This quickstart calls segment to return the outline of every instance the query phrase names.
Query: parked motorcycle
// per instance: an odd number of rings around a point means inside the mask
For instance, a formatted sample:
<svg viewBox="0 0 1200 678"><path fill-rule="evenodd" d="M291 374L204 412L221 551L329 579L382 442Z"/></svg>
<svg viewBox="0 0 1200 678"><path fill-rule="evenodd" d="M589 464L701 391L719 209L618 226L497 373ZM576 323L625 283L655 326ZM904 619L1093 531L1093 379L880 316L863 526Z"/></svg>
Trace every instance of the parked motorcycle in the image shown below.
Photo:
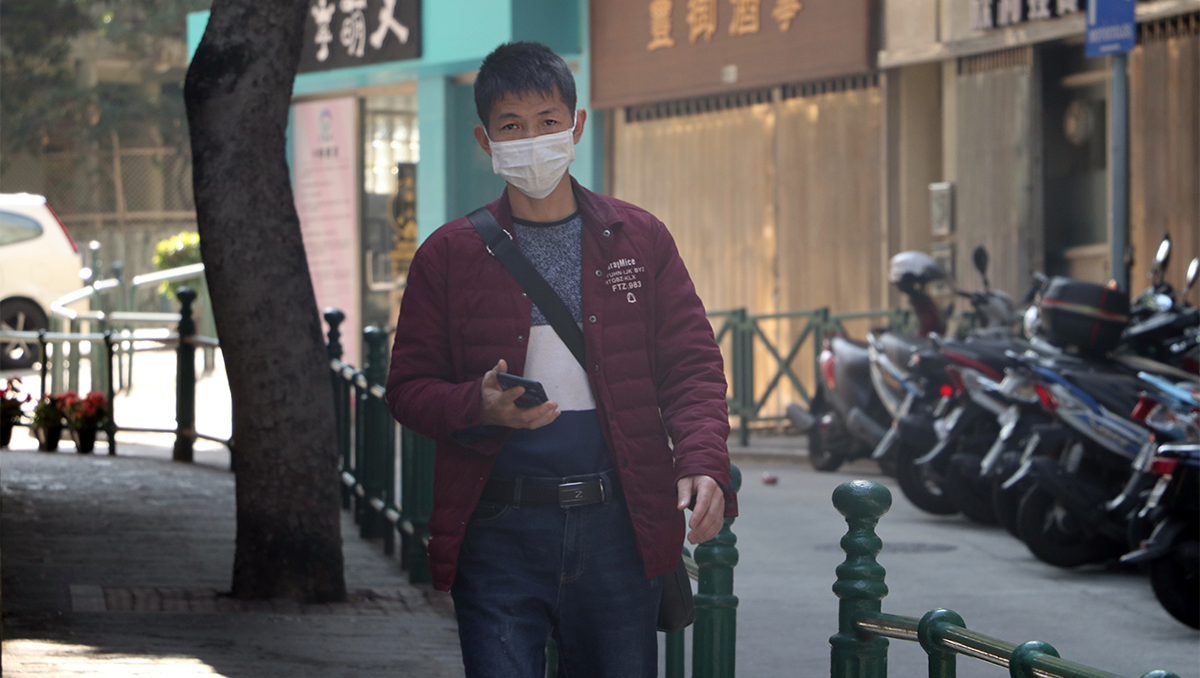
<svg viewBox="0 0 1200 678"><path fill-rule="evenodd" d="M974 490L954 480L955 464L977 465L982 454L975 454L971 460L953 459L961 452L985 449L996 435L995 415L1000 411L964 406L965 383L977 379L1001 379L1004 366L1012 362L1005 352L1018 347L1010 333L1015 317L1011 300L1004 292L991 290L987 278L988 256L981 246L973 253L973 262L983 281L983 291L955 293L969 300L980 323L964 340L939 338L937 334L916 338L879 331L871 334L872 377L885 402L895 402L900 393L893 385L902 385L905 397L895 409L894 425L873 453L881 457L896 449L896 477L908 501L928 512L942 515L963 511L976 520L990 521L990 502L977 503ZM905 287L903 279L898 286L909 295L915 309L924 301ZM904 253L910 256L926 256L919 253ZM965 475L978 476L974 470Z"/></svg>
<svg viewBox="0 0 1200 678"><path fill-rule="evenodd" d="M1152 587L1159 602L1173 617L1193 628L1200 628L1200 445L1195 444L1161 445L1148 464L1146 469L1158 479L1140 515L1155 523L1153 531L1140 547L1122 556L1121 562L1142 564L1148 568Z"/></svg>
<svg viewBox="0 0 1200 678"><path fill-rule="evenodd" d="M895 466L889 454L875 453L893 422L903 396L894 393L892 385L883 384L874 364L877 331L871 331L870 343L851 340L839 334L825 337L819 359L818 392L812 403L811 412L793 403L785 411L795 427L809 432L809 460L817 470L834 471L845 461L872 455L886 472L891 472ZM946 331L942 313L925 290L926 285L946 276L930 255L918 252L904 252L893 257L889 266L889 279L908 296L918 319L920 336ZM911 339L893 340L886 352L899 361L906 363L912 352L924 344ZM895 387L911 392L915 386L901 383ZM895 333L883 332L885 336L896 337Z"/></svg>

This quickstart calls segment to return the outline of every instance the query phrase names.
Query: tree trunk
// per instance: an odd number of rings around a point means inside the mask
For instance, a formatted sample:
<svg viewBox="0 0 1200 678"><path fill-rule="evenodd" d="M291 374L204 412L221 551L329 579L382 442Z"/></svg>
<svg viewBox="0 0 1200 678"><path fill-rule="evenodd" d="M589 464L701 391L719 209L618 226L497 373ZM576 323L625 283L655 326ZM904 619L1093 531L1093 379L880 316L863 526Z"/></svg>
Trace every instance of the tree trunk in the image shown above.
<svg viewBox="0 0 1200 678"><path fill-rule="evenodd" d="M193 156L193 180L202 255L232 395L237 511L237 532L232 594L239 598L291 598L312 601L342 600L345 595L340 529L340 503L333 405L321 325L308 268L286 162L286 130L293 82L301 49L308 0L217 0L186 77L185 96Z"/></svg>

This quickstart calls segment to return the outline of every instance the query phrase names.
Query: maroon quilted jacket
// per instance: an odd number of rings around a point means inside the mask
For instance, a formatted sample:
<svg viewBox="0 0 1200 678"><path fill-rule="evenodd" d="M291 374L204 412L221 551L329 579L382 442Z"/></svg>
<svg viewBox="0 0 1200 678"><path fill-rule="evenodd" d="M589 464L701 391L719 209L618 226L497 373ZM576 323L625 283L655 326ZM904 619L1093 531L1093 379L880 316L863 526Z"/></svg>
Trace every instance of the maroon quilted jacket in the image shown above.
<svg viewBox="0 0 1200 678"><path fill-rule="evenodd" d="M638 207L585 190L571 179L583 220L583 325L590 382L611 460L619 472L647 578L674 571L685 537L685 520L676 507L676 479L697 473L711 476L725 488L726 516L737 516L726 443L729 430L723 362L708 320L670 234L659 220ZM486 250L483 241L465 217L441 227L424 242L413 259L401 308L387 386L389 408L400 423L436 441L434 505L429 546L435 588L447 591L453 583L460 544L507 429L469 439L460 433L479 426L482 376L503 357L511 374L523 374L533 306L516 282ZM487 206L502 227L513 233L508 194Z"/></svg>

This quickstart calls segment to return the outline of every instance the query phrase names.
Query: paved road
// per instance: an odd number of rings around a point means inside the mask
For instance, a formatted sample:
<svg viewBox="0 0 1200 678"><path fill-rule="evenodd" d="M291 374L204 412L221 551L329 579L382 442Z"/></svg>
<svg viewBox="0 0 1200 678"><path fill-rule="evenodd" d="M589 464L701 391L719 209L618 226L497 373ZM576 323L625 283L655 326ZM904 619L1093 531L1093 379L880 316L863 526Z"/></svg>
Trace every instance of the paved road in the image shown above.
<svg viewBox="0 0 1200 678"><path fill-rule="evenodd" d="M1001 529L977 526L959 517L933 517L911 506L892 480L881 476L867 462L834 474L816 473L804 465L740 460L745 480L739 500L742 517L733 524L740 555L735 587L739 599L737 664L739 676L803 676L829 664L828 637L836 632L837 601L830 590L843 555L837 544L847 527L830 502L833 489L843 481L861 476L883 483L893 491L893 506L877 529L885 547L878 560L886 569L890 594L883 602L884 612L917 617L938 606L957 610L970 628L1015 643L1036 639L1052 643L1063 657L1125 676L1139 676L1154 668L1170 669L1184 678L1200 677L1200 634L1172 619L1158 604L1144 575L1101 568L1067 571L1038 562L1023 545ZM889 664L893 676L926 675L926 655L913 643L892 640ZM962 657L958 675L967 678L1003 675L1002 669ZM760 482L764 471L779 476L773 487Z"/></svg>

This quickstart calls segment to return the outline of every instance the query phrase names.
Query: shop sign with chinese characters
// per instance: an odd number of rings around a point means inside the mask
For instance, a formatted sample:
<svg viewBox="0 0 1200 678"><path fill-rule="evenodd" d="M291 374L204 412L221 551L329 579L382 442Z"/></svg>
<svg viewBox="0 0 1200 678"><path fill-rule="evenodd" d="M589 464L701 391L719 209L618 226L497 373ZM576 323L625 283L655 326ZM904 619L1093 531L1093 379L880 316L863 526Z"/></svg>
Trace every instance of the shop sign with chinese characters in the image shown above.
<svg viewBox="0 0 1200 678"><path fill-rule="evenodd" d="M418 58L421 54L420 25L420 0L311 0L305 30L305 43L299 66L299 73L319 71Z"/></svg>
<svg viewBox="0 0 1200 678"><path fill-rule="evenodd" d="M1029 21L1035 21L1081 13L1085 10L1085 0L969 0L971 4L971 25L973 30L986 30L1016 25Z"/></svg>
<svg viewBox="0 0 1200 678"><path fill-rule="evenodd" d="M591 25L593 106L603 108L640 104L869 71L874 64L871 41L874 0L607 0L592 3Z"/></svg>

